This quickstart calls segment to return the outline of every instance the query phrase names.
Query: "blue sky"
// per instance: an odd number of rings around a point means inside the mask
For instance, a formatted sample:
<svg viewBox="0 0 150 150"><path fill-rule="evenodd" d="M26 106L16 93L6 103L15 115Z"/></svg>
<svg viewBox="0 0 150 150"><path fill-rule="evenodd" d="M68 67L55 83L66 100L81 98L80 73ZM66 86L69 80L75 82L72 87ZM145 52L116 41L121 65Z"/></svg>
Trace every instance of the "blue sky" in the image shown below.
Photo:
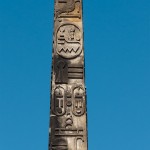
<svg viewBox="0 0 150 150"><path fill-rule="evenodd" d="M88 98L88 120L89 150L150 150L150 8L150 0L84 0L84 42L85 52L86 74L86 83ZM0 150L41 150L48 149L49 104L50 88L51 57L52 47L53 19L53 10L54 4L53 0L0 0Z"/></svg>

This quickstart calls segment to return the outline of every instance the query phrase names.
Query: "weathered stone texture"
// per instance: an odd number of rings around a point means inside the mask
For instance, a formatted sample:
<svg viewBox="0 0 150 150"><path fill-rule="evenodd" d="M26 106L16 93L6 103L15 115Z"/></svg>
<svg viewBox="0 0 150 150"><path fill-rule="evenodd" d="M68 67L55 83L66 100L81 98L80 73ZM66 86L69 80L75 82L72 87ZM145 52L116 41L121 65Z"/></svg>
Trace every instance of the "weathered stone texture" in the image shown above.
<svg viewBox="0 0 150 150"><path fill-rule="evenodd" d="M51 102L50 123L50 127L49 150L87 150L87 126L86 115L87 117L86 108L86 96L84 76L84 60L83 37L82 14L82 0L55 0L55 7L54 26L53 49L52 73L51 94Z"/></svg>

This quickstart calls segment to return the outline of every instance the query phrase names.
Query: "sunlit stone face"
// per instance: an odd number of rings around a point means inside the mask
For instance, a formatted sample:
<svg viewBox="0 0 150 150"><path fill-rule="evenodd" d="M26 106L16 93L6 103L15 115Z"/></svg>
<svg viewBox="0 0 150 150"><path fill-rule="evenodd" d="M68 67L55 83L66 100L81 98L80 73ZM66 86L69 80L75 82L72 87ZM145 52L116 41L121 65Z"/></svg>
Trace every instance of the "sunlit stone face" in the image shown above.
<svg viewBox="0 0 150 150"><path fill-rule="evenodd" d="M83 38L82 15L82 0L56 0L55 3L54 33L53 44L53 58L52 71L51 94L51 104L50 125L50 129L49 150L87 150L87 141L86 108L86 93L84 80L84 59Z"/></svg>

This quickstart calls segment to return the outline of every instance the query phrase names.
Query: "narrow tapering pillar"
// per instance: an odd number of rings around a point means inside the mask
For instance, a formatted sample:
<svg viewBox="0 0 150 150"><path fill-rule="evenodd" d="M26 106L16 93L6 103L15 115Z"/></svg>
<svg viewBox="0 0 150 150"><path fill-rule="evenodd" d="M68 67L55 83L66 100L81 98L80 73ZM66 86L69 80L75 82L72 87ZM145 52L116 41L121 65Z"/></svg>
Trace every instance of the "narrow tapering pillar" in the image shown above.
<svg viewBox="0 0 150 150"><path fill-rule="evenodd" d="M49 150L87 150L87 122L86 99L85 83L84 60L83 37L82 9L82 0L55 0L54 30L53 41L53 50L52 71L51 94L51 102L50 123L50 127L49 131L50 135L49 142Z"/></svg>

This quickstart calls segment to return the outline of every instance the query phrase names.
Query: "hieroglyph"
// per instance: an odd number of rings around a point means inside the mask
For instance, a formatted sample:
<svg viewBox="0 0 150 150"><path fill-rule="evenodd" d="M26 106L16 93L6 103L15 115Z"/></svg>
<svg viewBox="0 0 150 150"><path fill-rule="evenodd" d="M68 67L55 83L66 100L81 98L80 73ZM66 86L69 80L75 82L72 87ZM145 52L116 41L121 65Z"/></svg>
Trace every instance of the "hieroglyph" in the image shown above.
<svg viewBox="0 0 150 150"><path fill-rule="evenodd" d="M51 94L51 104L50 121L49 136L50 134L49 141L49 150L88 150L87 141L87 120L86 101L86 97L84 65L84 60L83 37L82 12L82 0L55 0L54 30L53 45L53 52L52 71Z"/></svg>

